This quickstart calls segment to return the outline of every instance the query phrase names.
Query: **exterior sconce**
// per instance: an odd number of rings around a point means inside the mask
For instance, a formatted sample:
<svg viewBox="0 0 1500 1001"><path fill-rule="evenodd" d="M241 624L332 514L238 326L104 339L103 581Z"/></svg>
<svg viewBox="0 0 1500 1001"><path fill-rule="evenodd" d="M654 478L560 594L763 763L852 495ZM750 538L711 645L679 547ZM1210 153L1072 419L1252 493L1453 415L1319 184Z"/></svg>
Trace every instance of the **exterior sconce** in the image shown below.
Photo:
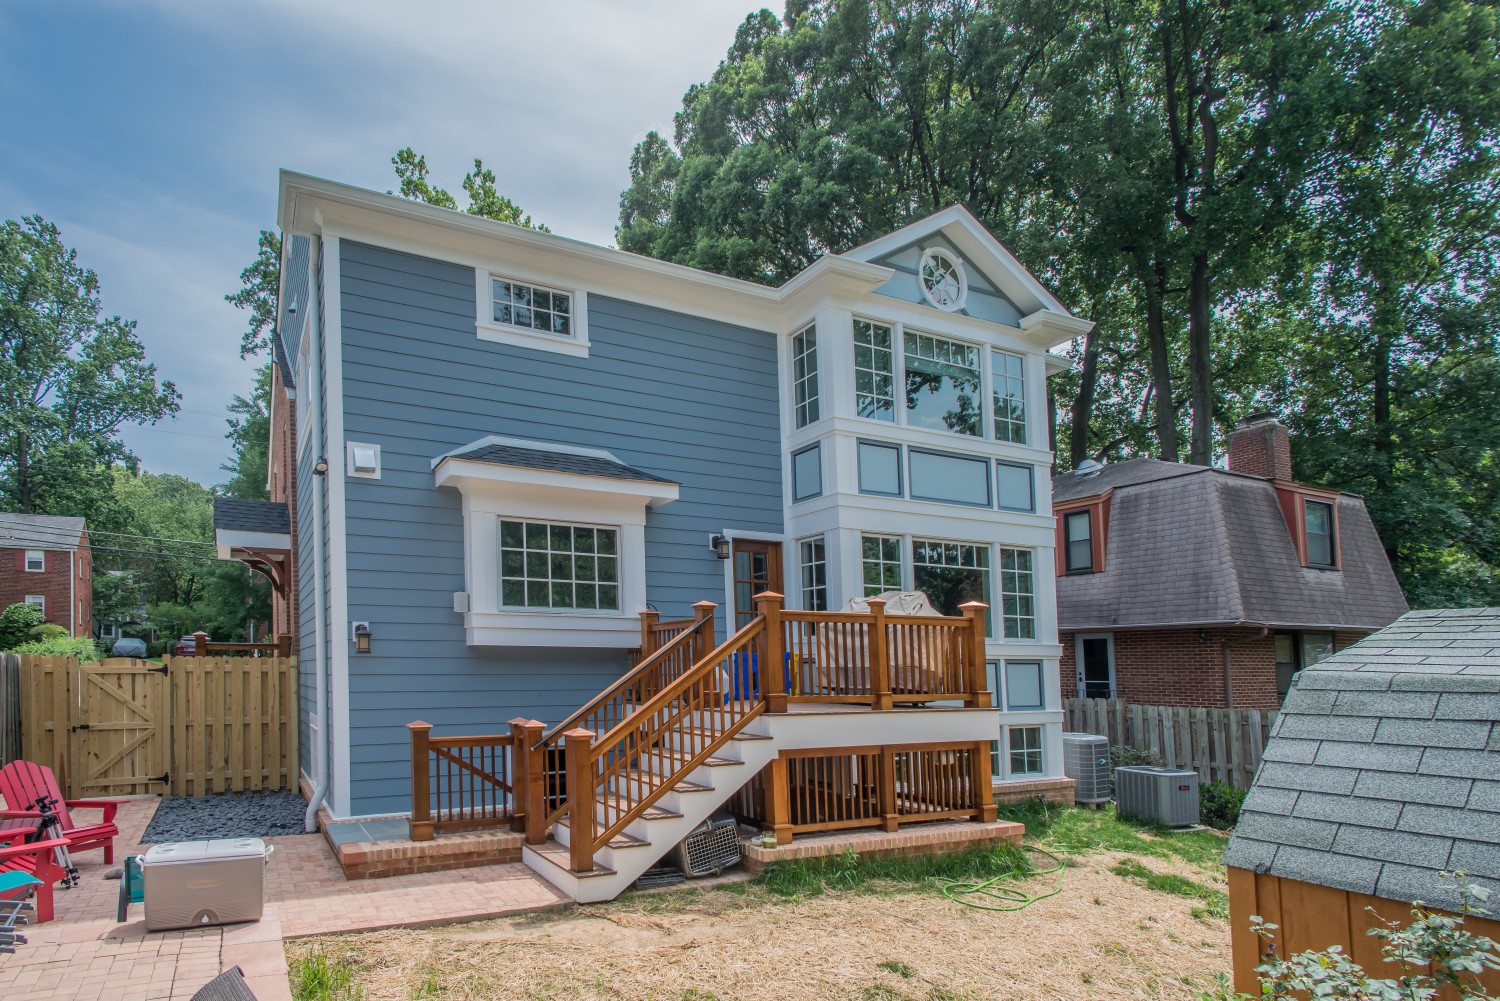
<svg viewBox="0 0 1500 1001"><path fill-rule="evenodd" d="M731 555L731 541L725 536L721 534L716 534L711 537L710 544L711 548L718 559L723 560L728 560Z"/></svg>
<svg viewBox="0 0 1500 1001"><path fill-rule="evenodd" d="M329 467L326 458L320 456L313 467L314 475L323 476L327 474Z"/></svg>
<svg viewBox="0 0 1500 1001"><path fill-rule="evenodd" d="M371 632L368 622L356 622L353 626L353 635L355 651L361 654L368 654L371 649Z"/></svg>

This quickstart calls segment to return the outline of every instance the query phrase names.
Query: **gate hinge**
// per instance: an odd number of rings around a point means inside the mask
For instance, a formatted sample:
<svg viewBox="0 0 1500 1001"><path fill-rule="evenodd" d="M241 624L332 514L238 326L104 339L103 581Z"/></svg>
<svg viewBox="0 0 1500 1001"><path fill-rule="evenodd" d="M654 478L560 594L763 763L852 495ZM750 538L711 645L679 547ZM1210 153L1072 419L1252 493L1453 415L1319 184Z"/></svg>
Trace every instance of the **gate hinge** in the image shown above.
<svg viewBox="0 0 1500 1001"><path fill-rule="evenodd" d="M151 778L146 781L151 782L157 782L165 784L168 784L170 780L170 772L166 772L160 776Z"/></svg>
<svg viewBox="0 0 1500 1001"><path fill-rule="evenodd" d="M84 723L86 724L79 724L70 726L68 731L72 732L82 730L90 730L90 724Z"/></svg>
<svg viewBox="0 0 1500 1001"><path fill-rule="evenodd" d="M169 671L169 665L165 663L157 667L147 668L148 672L153 673L159 673L165 675L167 675Z"/></svg>

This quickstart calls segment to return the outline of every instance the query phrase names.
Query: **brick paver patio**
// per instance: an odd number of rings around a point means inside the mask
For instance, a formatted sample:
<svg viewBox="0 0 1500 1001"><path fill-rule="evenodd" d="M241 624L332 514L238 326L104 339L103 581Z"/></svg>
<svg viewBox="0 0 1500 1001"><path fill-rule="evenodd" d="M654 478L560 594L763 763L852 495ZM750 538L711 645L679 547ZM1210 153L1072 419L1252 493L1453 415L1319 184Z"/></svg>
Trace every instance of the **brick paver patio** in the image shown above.
<svg viewBox="0 0 1500 1001"><path fill-rule="evenodd" d="M221 970L239 964L259 1001L290 1001L282 938L410 925L431 925L561 906L567 900L523 865L515 864L369 880L346 881L321 834L267 839L274 848L268 870L266 914L260 923L147 934L141 905L133 905L127 923L114 922L119 883L105 878L101 851L79 855L80 885L56 892L56 921L27 928L29 943L10 956L0 955L0 997L7 1001L155 1001L159 999L186 999ZM117 857L142 850L138 843L157 805L155 798L130 801L118 813Z"/></svg>

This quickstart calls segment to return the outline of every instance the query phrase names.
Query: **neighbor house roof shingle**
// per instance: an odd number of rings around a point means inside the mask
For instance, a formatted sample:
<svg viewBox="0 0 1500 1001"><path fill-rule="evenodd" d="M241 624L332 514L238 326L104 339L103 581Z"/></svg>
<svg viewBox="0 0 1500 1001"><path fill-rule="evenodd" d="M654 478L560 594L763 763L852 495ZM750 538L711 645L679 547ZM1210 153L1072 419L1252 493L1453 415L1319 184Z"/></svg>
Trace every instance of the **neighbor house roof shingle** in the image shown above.
<svg viewBox="0 0 1500 1001"><path fill-rule="evenodd" d="M78 549L80 540L86 528L85 518L0 512L0 548L21 549L44 549L70 551Z"/></svg>
<svg viewBox="0 0 1500 1001"><path fill-rule="evenodd" d="M1376 629L1392 621L1408 608L1362 500L1346 493L1338 498L1340 571L1302 567L1270 480L1204 467L1140 459L1107 466L1093 477L1069 473L1054 479L1054 506L1111 491L1106 564L1102 572L1058 577L1059 627L1066 630L1241 623L1276 627Z"/></svg>
<svg viewBox="0 0 1500 1001"><path fill-rule="evenodd" d="M668 483L673 481L642 471L612 458L566 451L523 447L496 443L485 443L467 451L452 453L444 458L460 459L526 468L618 479Z"/></svg>
<svg viewBox="0 0 1500 1001"><path fill-rule="evenodd" d="M1459 902L1453 884L1438 875L1445 870L1464 870L1470 881L1500 895L1500 608L1408 612L1393 624L1300 673L1284 704L1224 860L1230 866L1405 902L1416 900L1451 910Z"/></svg>
<svg viewBox="0 0 1500 1001"><path fill-rule="evenodd" d="M236 499L216 496L213 503L214 530L250 532L285 535L290 533L290 521L287 504L280 502Z"/></svg>

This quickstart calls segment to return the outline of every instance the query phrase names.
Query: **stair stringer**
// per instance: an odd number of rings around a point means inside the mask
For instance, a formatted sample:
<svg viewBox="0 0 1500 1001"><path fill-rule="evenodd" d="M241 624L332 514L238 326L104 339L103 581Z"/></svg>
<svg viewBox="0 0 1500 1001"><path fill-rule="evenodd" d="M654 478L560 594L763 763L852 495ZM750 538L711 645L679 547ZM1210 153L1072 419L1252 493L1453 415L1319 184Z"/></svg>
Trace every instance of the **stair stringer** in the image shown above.
<svg viewBox="0 0 1500 1001"><path fill-rule="evenodd" d="M701 765L683 778L706 787L702 790L667 793L658 804L662 810L676 815L637 819L626 831L642 843L621 847L603 847L596 855L596 872L581 877L527 846L523 846L522 859L531 869L561 891L580 903L600 902L614 899L727 801L780 753L775 739L733 738L715 754L723 763ZM552 835L560 844L569 844L566 824L554 825Z"/></svg>

